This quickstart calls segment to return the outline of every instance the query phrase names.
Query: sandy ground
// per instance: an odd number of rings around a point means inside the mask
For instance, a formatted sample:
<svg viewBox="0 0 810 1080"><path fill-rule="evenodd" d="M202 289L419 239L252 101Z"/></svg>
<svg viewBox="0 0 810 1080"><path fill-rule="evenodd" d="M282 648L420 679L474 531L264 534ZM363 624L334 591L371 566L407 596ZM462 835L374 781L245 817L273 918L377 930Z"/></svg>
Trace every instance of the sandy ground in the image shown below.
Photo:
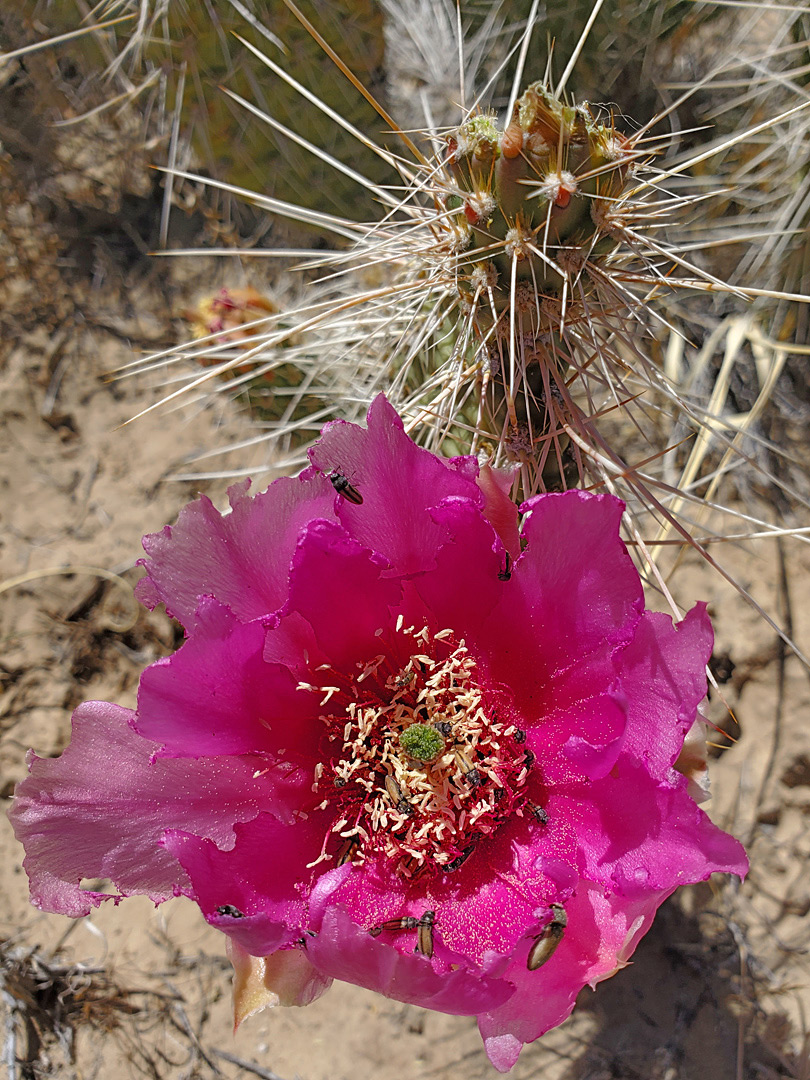
<svg viewBox="0 0 810 1080"><path fill-rule="evenodd" d="M196 450L245 433L247 419L229 404L193 413L155 413L122 428L124 422L156 399L146 382L110 382L103 375L144 351L164 348L184 334L176 316L202 287L188 271L158 269L144 258L146 238L130 252L105 216L101 239L80 197L69 203L72 241L26 197L23 174L6 164L6 236L26 257L5 273L6 302L0 321L0 793L6 805L24 772L25 750L56 756L68 741L70 712L80 701L97 698L133 705L140 670L179 644L179 629L162 614L135 610L131 597L142 534L162 527L199 488L221 504L226 484L217 480L198 485L166 480ZM719 880L683 890L666 904L628 969L593 992L585 990L571 1020L525 1051L512 1075L564 1080L769 1080L810 1077L810 873L810 683L808 673L723 580L693 559L678 576L682 604L708 600L715 620L717 673L724 685L711 702L711 718L731 735L713 761L713 818L747 843L753 868L744 886ZM38 913L29 905L21 852L3 814L0 818L0 1009L3 1013L4 1065L9 1077L209 1078L257 1076L309 1080L386 1080L494 1077L472 1020L429 1013L340 984L308 1009L266 1011L232 1034L229 975L222 936L206 926L193 903L178 899L158 909L137 897L75 922ZM809 554L768 540L755 551L729 548L723 556L743 582L788 624L803 650L810 651ZM131 192L137 214L154 213L147 183ZM124 583L101 578L87 567L114 571ZM252 464L243 452L231 464Z"/></svg>

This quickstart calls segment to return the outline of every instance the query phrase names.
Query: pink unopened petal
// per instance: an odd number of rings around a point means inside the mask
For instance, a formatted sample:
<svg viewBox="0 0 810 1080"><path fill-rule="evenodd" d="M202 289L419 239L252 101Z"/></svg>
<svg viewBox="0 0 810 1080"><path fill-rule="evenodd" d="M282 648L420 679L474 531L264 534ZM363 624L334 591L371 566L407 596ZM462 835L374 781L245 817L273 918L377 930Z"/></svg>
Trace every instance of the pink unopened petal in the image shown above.
<svg viewBox="0 0 810 1080"><path fill-rule="evenodd" d="M516 468L502 469L485 464L481 467L478 479L478 484L484 495L485 501L482 513L498 534L513 561L520 556L520 541L517 509L509 494L515 478Z"/></svg>
<svg viewBox="0 0 810 1080"><path fill-rule="evenodd" d="M316 1000L331 986L332 980L321 975L311 964L301 949L281 950L264 957L255 957L246 952L232 939L228 939L227 952L234 969L233 999L234 1007L234 1031L249 1017L265 1008L279 1006L305 1006Z"/></svg>

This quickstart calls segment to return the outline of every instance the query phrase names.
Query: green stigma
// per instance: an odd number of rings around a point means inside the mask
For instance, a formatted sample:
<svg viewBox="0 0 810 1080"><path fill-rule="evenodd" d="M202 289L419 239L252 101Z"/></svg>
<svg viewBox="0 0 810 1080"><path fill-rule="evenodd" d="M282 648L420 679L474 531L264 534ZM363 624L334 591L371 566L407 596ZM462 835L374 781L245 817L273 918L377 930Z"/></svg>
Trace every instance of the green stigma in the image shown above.
<svg viewBox="0 0 810 1080"><path fill-rule="evenodd" d="M433 727L425 724L415 723L406 728L399 736L399 742L401 747L410 758L418 762L427 763L434 761L443 751L445 747L445 740L439 732Z"/></svg>

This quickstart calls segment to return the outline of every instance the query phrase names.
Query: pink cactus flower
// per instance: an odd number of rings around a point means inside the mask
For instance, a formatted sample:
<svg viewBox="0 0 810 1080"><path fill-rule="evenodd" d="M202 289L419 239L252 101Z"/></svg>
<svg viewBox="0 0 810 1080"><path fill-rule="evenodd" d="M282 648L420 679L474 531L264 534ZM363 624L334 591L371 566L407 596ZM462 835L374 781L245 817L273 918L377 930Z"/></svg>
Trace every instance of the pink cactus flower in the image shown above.
<svg viewBox="0 0 810 1080"><path fill-rule="evenodd" d="M119 897L144 892L157 903L179 893L195 899L207 921L228 935L244 1014L255 1001L306 1004L339 978L430 1009L477 1016L490 1059L500 1071L511 1069L521 1048L567 1017L581 988L607 978L627 962L663 900L681 884L703 880L716 871L745 873L744 851L700 811L675 765L704 693L713 633L702 605L679 623L645 610L640 578L618 534L623 505L611 496L572 491L533 497L518 512L505 493L510 479L468 458L444 460L413 444L391 406L380 396L369 411L367 430L340 421L327 426L304 473L250 497L247 482L230 489L231 513L220 514L205 497L183 509L176 525L148 537L140 597L150 608L162 602L188 631L182 649L143 672L136 712L94 701L75 710L72 743L55 761L32 757L12 814L37 907L78 917L111 896L80 888L82 878L109 878Z"/></svg>

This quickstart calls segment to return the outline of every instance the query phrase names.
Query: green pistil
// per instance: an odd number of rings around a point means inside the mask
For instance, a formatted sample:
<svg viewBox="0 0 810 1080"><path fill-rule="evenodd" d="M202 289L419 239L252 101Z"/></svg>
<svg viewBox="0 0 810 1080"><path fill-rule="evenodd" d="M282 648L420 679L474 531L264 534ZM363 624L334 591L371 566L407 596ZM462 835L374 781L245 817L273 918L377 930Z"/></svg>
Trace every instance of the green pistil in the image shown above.
<svg viewBox="0 0 810 1080"><path fill-rule="evenodd" d="M416 722L404 730L399 736L399 741L402 748L409 757L418 762L427 763L435 761L445 748L445 739L434 727Z"/></svg>

